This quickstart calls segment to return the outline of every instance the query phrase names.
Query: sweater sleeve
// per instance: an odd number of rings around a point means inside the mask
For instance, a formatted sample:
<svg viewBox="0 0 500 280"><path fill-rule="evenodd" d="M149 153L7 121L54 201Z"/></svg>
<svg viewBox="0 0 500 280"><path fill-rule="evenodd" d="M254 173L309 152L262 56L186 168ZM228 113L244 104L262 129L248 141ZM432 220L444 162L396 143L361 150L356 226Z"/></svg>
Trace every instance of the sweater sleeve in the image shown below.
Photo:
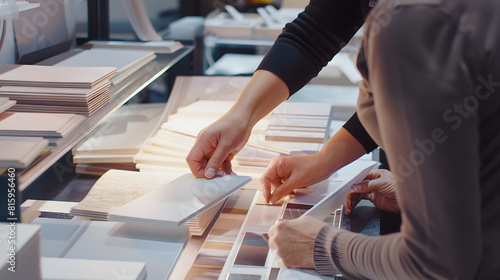
<svg viewBox="0 0 500 280"><path fill-rule="evenodd" d="M261 69L271 71L283 80L292 95L318 74L321 69L345 46L364 22L363 10L359 1L351 0L312 0L306 8L294 21L286 25L283 32L278 38L257 69Z"/></svg>
<svg viewBox="0 0 500 280"><path fill-rule="evenodd" d="M377 31L377 36L369 36L374 30L368 27L366 50L376 113L380 132L397 188L396 193L402 216L401 232L389 235L375 237L334 229L323 244L330 247L331 267L351 279L474 279L480 266L482 245L481 226L481 186L479 173L481 164L478 150L480 146L479 117L480 112L472 112L457 123L458 114L451 110L459 104L464 104L464 100L470 100L474 93L474 84L466 61L463 56L469 43L457 23L461 20L438 4L420 4L413 2L399 7L399 13L392 16L390 24ZM377 16L379 5L372 13Z"/></svg>

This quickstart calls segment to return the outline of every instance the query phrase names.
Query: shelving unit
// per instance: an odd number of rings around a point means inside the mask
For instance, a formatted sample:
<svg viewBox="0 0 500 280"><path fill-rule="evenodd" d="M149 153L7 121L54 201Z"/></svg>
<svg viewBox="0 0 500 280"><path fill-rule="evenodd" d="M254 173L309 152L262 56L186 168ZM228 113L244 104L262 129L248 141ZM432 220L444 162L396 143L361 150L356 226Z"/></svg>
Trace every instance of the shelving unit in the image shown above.
<svg viewBox="0 0 500 280"><path fill-rule="evenodd" d="M71 134L63 140L61 144L55 147L35 162L29 167L23 170L19 170L18 179L18 187L20 192L24 192L30 189L34 182L66 154L81 140L110 115L147 86L166 72L182 59L189 55L193 51L194 47L190 46L185 47L171 54L157 54L157 58L147 66L135 73L117 86L111 87L111 101L89 117Z"/></svg>

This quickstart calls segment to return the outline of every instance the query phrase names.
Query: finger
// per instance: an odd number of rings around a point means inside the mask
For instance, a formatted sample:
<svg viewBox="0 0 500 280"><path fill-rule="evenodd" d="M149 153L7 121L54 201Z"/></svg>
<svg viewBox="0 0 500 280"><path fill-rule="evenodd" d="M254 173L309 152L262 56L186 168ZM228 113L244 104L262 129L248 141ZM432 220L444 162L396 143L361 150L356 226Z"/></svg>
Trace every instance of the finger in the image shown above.
<svg viewBox="0 0 500 280"><path fill-rule="evenodd" d="M214 153L213 154L209 159L206 165L204 176L209 179L213 178L216 173L221 167L224 161L228 156L231 151L229 150L229 146L225 145L226 144L219 143L219 144L216 148Z"/></svg>
<svg viewBox="0 0 500 280"><path fill-rule="evenodd" d="M373 179L364 181L358 184L355 184L351 186L351 192L356 193L364 193L379 192L381 187L383 186L383 180L379 178L375 179Z"/></svg>
<svg viewBox="0 0 500 280"><path fill-rule="evenodd" d="M368 174L364 179L365 180L373 180L381 177L385 170L381 169L376 169L378 170L374 170L369 173Z"/></svg>
<svg viewBox="0 0 500 280"><path fill-rule="evenodd" d="M205 156L205 152L204 151L197 142L196 142L188 154L186 158L186 161L193 175L198 178L202 178L205 177L205 171L208 160Z"/></svg>
<svg viewBox="0 0 500 280"><path fill-rule="evenodd" d="M228 175L234 173L232 169L231 160L226 159L226 160L223 161L222 165L222 169L226 175Z"/></svg>
<svg viewBox="0 0 500 280"><path fill-rule="evenodd" d="M346 197L346 201L345 208L346 206L345 213L347 215L349 215L362 198L362 194L356 193L349 193Z"/></svg>
<svg viewBox="0 0 500 280"><path fill-rule="evenodd" d="M272 204L274 204L282 198L290 193L295 189L296 189L296 185L293 179L291 178L276 188L272 194L270 200L268 201Z"/></svg>
<svg viewBox="0 0 500 280"><path fill-rule="evenodd" d="M277 181L277 175L276 171L275 166L272 162L265 171L260 180L261 182L263 194L266 201L268 204L270 201L271 195L272 185L275 185L275 188L278 187L276 184L280 182Z"/></svg>

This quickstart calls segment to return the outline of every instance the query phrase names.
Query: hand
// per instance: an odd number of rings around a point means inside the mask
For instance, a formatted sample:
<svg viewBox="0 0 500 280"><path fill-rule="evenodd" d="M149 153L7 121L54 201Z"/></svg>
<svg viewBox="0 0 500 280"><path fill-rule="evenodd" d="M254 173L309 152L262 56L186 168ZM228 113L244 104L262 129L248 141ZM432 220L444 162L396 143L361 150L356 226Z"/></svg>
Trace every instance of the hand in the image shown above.
<svg viewBox="0 0 500 280"><path fill-rule="evenodd" d="M290 157L278 157L272 160L261 178L261 182L263 190L263 195L268 203L275 203L295 189L306 187L322 180L329 176L328 172L325 173L321 167L321 157L316 153L315 155ZM274 192L270 192L274 189Z"/></svg>
<svg viewBox="0 0 500 280"><path fill-rule="evenodd" d="M383 169L375 170L369 173L362 183L351 186L352 191L346 196L346 208L345 212L348 216L353 208L358 204L361 199L369 199L378 208L385 211L396 213L400 211L396 199L396 188L394 179L392 174L390 171Z"/></svg>
<svg viewBox="0 0 500 280"><path fill-rule="evenodd" d="M228 174L232 173L231 161L234 157L243 147L246 143L250 134L251 129L241 116L235 113L228 113L212 124L201 131L194 145L188 155L186 160L191 171L196 178L212 178L217 174L223 173Z"/></svg>
<svg viewBox="0 0 500 280"><path fill-rule="evenodd" d="M281 257L283 264L289 267L305 268L314 269L314 247L315 239L319 232L323 227L326 224L312 217L306 216L298 219L286 221L281 221L271 227L268 233L269 237L269 248L277 250L277 254Z"/></svg>

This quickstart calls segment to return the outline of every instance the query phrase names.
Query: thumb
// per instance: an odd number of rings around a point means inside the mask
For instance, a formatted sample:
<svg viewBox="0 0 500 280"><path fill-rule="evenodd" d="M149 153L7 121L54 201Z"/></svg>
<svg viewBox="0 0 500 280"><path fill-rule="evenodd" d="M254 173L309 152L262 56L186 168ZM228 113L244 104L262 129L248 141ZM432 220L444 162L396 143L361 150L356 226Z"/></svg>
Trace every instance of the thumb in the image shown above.
<svg viewBox="0 0 500 280"><path fill-rule="evenodd" d="M218 145L220 146L217 146L215 151L207 163L205 170L205 177L209 179L213 178L218 171L221 167L224 161L227 157L228 157L230 150L223 145Z"/></svg>

